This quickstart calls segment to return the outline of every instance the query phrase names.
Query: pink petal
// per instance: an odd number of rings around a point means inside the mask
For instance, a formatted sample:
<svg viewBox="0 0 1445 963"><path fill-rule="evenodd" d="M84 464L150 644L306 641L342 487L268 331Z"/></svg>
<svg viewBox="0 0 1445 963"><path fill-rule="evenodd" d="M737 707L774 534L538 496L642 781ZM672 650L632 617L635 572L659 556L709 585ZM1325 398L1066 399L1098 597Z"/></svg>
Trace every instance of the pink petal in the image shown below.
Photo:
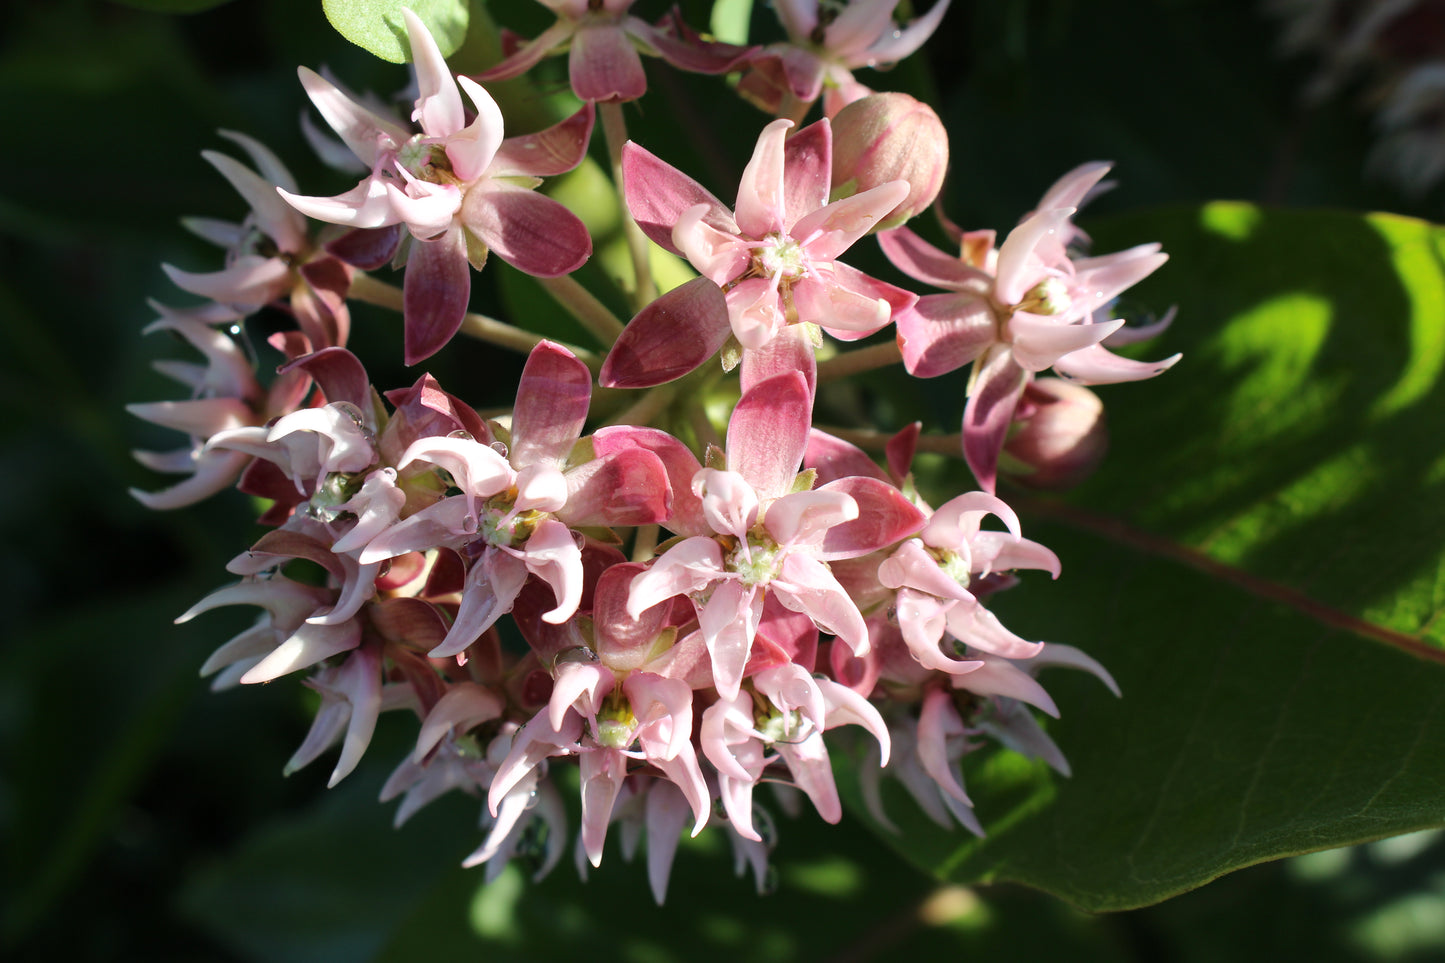
<svg viewBox="0 0 1445 963"><path fill-rule="evenodd" d="M1030 675L1006 659L988 658L982 667L965 675L953 677L952 683L955 688L961 688L979 695L1009 697L1033 705L1056 719L1059 715L1058 709L1050 696Z"/></svg>
<svg viewBox="0 0 1445 963"><path fill-rule="evenodd" d="M337 625L320 625L305 622L279 646L244 674L240 680L244 685L269 682L291 672L311 667L332 656L355 649L361 641L361 624L353 619Z"/></svg>
<svg viewBox="0 0 1445 963"><path fill-rule="evenodd" d="M917 533L924 525L926 518L923 512L891 483L872 477L847 477L826 484L817 491L845 494L857 504L856 518L830 527L816 556L823 561L858 557L894 544Z"/></svg>
<svg viewBox="0 0 1445 963"><path fill-rule="evenodd" d="M576 21L560 19L538 36L488 70L474 75L474 79L485 82L500 81L520 76L566 42L577 28Z"/></svg>
<svg viewBox="0 0 1445 963"><path fill-rule="evenodd" d="M1097 344L1124 324L1122 320L1093 324L1060 324L1056 320L1016 311L1007 325L1013 346L1012 352L1015 362L1028 371L1037 372L1048 368L1061 358L1074 352Z"/></svg>
<svg viewBox="0 0 1445 963"><path fill-rule="evenodd" d="M972 648L1009 659L1027 659L1036 656L1042 649L1044 643L1025 640L1007 629L992 612L970 599L952 607L947 614L947 623L950 634Z"/></svg>
<svg viewBox="0 0 1445 963"><path fill-rule="evenodd" d="M846 5L826 28L824 47L828 50L843 56L856 55L879 37L894 30L893 12L900 0L853 0Z"/></svg>
<svg viewBox="0 0 1445 963"><path fill-rule="evenodd" d="M887 726L877 708L858 692L831 679L821 678L816 681L826 704L827 728L833 728L839 725L852 724L861 726L874 736L879 745L880 755L879 766L887 766L890 755L891 740Z"/></svg>
<svg viewBox="0 0 1445 963"><path fill-rule="evenodd" d="M430 751L451 731L461 734L479 724L500 717L505 707L502 697L496 691L474 682L460 681L451 683L446 692L427 715L420 730L416 747L411 758L415 763L421 763Z"/></svg>
<svg viewBox="0 0 1445 963"><path fill-rule="evenodd" d="M881 329L890 321L893 309L890 296L904 307L911 305L914 296L835 262L796 283L793 288L793 297L799 320L817 324L834 337L848 341L858 340Z"/></svg>
<svg viewBox="0 0 1445 963"><path fill-rule="evenodd" d="M785 231L784 142L787 132L794 124L789 120L779 119L768 124L758 139L749 162L742 175L737 194L735 217L740 233L759 240L772 232Z"/></svg>
<svg viewBox="0 0 1445 963"><path fill-rule="evenodd" d="M824 484L842 478L854 476L870 477L886 482L890 480L880 467L861 449L843 440L816 429L811 429L804 465L817 471L817 482Z"/></svg>
<svg viewBox="0 0 1445 963"><path fill-rule="evenodd" d="M840 490L794 492L781 496L768 507L764 527L778 544L785 547L802 547L814 548L837 527L859 517L859 506L850 495Z"/></svg>
<svg viewBox="0 0 1445 963"><path fill-rule="evenodd" d="M684 211L698 204L708 204L709 214L703 219L711 226L726 233L737 234L737 226L726 206L694 180L633 142L628 142L623 149L623 181L625 197L632 217L652 241L672 253L680 255L672 240L673 228Z"/></svg>
<svg viewBox="0 0 1445 963"><path fill-rule="evenodd" d="M894 63L909 56L918 50L936 30L948 8L950 0L937 0L925 14L916 18L901 30L885 30L866 50L867 62L869 66Z"/></svg>
<svg viewBox="0 0 1445 963"><path fill-rule="evenodd" d="M784 144L783 197L783 229L799 240L805 239L810 232L796 229L796 223L827 205L831 182L832 158L831 125L819 121L802 129L786 139Z"/></svg>
<svg viewBox="0 0 1445 963"><path fill-rule="evenodd" d="M250 306L261 306L283 295L292 285L290 267L281 258L264 258L258 255L243 255L228 267L217 272L189 273L163 263L162 268L173 283L185 291L223 303Z"/></svg>
<svg viewBox="0 0 1445 963"><path fill-rule="evenodd" d="M422 21L410 9L402 8L403 19L407 32L419 93L412 119L418 122L424 133L434 137L446 137L459 131L464 123L463 106L456 84L435 41Z"/></svg>
<svg viewBox="0 0 1445 963"><path fill-rule="evenodd" d="M647 867L649 884L656 903L660 906L664 903L672 865L679 838L687 819L688 804L680 789L670 781L660 780L653 783L646 796L645 813L647 836Z"/></svg>
<svg viewBox="0 0 1445 963"><path fill-rule="evenodd" d="M519 270L537 277L554 277L570 273L582 265L591 254L591 239L584 224L561 204L531 190L499 182L485 181L467 192L462 204L461 219L468 229L501 258Z"/></svg>
<svg viewBox="0 0 1445 963"><path fill-rule="evenodd" d="M672 290L653 301L632 319L614 344L603 364L598 379L600 386L614 388L646 388L672 381L696 369L716 353L726 341L730 333L727 302L720 288L708 278L698 277Z"/></svg>
<svg viewBox="0 0 1445 963"><path fill-rule="evenodd" d="M910 193L910 184L904 180L893 180L827 205L800 219L792 228L792 235L804 244L809 256L817 260L833 260L884 220Z"/></svg>
<svg viewBox="0 0 1445 963"><path fill-rule="evenodd" d="M686 539L670 548L647 569L631 582L626 612L636 619L646 610L676 596L694 594L702 591L723 577L723 560L721 547L713 538L698 536Z"/></svg>
<svg viewBox="0 0 1445 963"><path fill-rule="evenodd" d="M597 578L592 615L596 636L595 650L603 664L615 671L626 672L640 667L646 660L650 648L666 627L672 606L660 603L644 609L634 618L628 613L627 602L632 581L646 569L639 563L625 563L609 567Z"/></svg>
<svg viewBox="0 0 1445 963"><path fill-rule="evenodd" d="M509 611L527 576L527 567L510 555L496 550L490 550L474 563L468 577L456 618L443 641L426 654L432 658L446 658L458 655L474 642L503 615Z"/></svg>
<svg viewBox="0 0 1445 963"><path fill-rule="evenodd" d="M985 290L993 283L987 274L932 246L906 226L878 233L877 239L884 253L896 268L914 279L938 288L957 291L967 288Z"/></svg>
<svg viewBox="0 0 1445 963"><path fill-rule="evenodd" d="M763 600L756 588L734 580L727 580L718 584L699 616L699 622L712 662L715 688L723 699L737 698L745 667L761 615Z"/></svg>
<svg viewBox="0 0 1445 963"><path fill-rule="evenodd" d="M569 75L573 91L579 99L590 102L635 101L646 93L646 76L638 53L620 26L612 23L591 23L585 21L573 35L569 59Z"/></svg>
<svg viewBox="0 0 1445 963"><path fill-rule="evenodd" d="M360 228L377 228L397 223L399 219L389 198L387 181L379 177L368 177L350 191L333 197L300 196L278 188L278 193L293 207L305 215L320 220Z"/></svg>
<svg viewBox="0 0 1445 963"><path fill-rule="evenodd" d="M470 267L467 260L464 237L460 226L453 226L440 237L429 241L413 240L403 284L404 304L404 362L409 365L415 364L434 354L447 344L459 329L465 316L470 294Z"/></svg>
<svg viewBox="0 0 1445 963"><path fill-rule="evenodd" d="M742 275L751 261L752 253L747 244L734 235L719 230L704 221L710 210L706 204L699 204L683 211L673 229L673 241L676 247L699 273L722 286Z"/></svg>
<svg viewBox="0 0 1445 963"><path fill-rule="evenodd" d="M918 726L918 758L925 771L945 794L966 805L972 805L948 758L947 738L963 735L963 725L949 692L943 689L933 689L924 698Z"/></svg>
<svg viewBox="0 0 1445 963"><path fill-rule="evenodd" d="M383 228L353 229L325 245L326 251L346 263L363 270L374 270L388 264L395 255L402 237L400 225L391 225Z"/></svg>
<svg viewBox="0 0 1445 963"><path fill-rule="evenodd" d="M730 418L727 436L727 467L746 478L764 505L790 491L801 464L811 423L811 398L806 381L800 372L774 376L756 385L740 399Z"/></svg>
<svg viewBox="0 0 1445 963"><path fill-rule="evenodd" d="M1042 652L1031 661L1030 666L1036 669L1054 666L1063 666L1087 671L1102 681L1116 697L1121 695L1120 689L1108 671L1098 662L1076 647L1054 643L1045 643Z"/></svg>
<svg viewBox="0 0 1445 963"><path fill-rule="evenodd" d="M702 41L678 19L677 26L684 39L679 39L635 17L627 17L624 28L631 36L644 42L672 66L687 72L709 74L728 73L745 60L752 48L717 42Z"/></svg>
<svg viewBox="0 0 1445 963"><path fill-rule="evenodd" d="M1034 251L1051 238L1056 244L1074 212L1073 207L1040 211L1011 231L999 249L996 273L995 295L1000 304L1011 305L1019 303L1029 289L1040 281L1039 262Z"/></svg>
<svg viewBox="0 0 1445 963"><path fill-rule="evenodd" d="M671 435L657 429L626 426L614 426L601 428L591 436L594 450L598 458L607 458L618 452L636 448L657 455L666 472L671 501L671 515L665 521L670 531L686 536L705 535L711 531L702 515L701 499L691 491L692 479L702 467L697 458L684 444Z"/></svg>
<svg viewBox="0 0 1445 963"><path fill-rule="evenodd" d="M354 405L364 413L371 405L371 386L364 367L355 355L343 348L337 347L327 347L281 366L277 373L283 373L293 370L301 370L311 377L328 402L344 402Z"/></svg>
<svg viewBox="0 0 1445 963"><path fill-rule="evenodd" d="M781 572L770 583L770 589L785 607L808 615L823 631L831 633L849 645L856 656L868 652L869 638L866 626L857 606L823 563L810 556L800 553L791 553L784 560Z"/></svg>
<svg viewBox="0 0 1445 963"><path fill-rule="evenodd" d="M740 389L745 393L761 382L771 377L796 371L803 373L811 398L816 396L817 366L815 350L806 328L795 324L786 326L762 347L744 351L740 369Z"/></svg>
<svg viewBox="0 0 1445 963"><path fill-rule="evenodd" d="M568 118L540 132L508 138L502 142L491 163L489 173L493 176L554 176L574 169L585 158L595 119L595 106L589 103Z"/></svg>
<svg viewBox="0 0 1445 963"><path fill-rule="evenodd" d="M219 171L245 200L252 211L256 226L276 243L280 250L293 253L302 250L306 243L307 233L304 218L281 198L273 184L229 156L212 151L202 151L202 157Z"/></svg>
<svg viewBox="0 0 1445 963"><path fill-rule="evenodd" d="M700 496L704 518L713 532L730 536L739 540L745 540L749 531L757 520L759 512L759 498L743 476L735 472L705 468L694 477L692 487L694 494Z"/></svg>
<svg viewBox="0 0 1445 963"><path fill-rule="evenodd" d="M1038 204L1038 210L1070 207L1077 208L1082 207L1085 202L1094 193L1094 188L1112 167L1112 162L1086 162L1066 173L1048 189Z"/></svg>
<svg viewBox="0 0 1445 963"><path fill-rule="evenodd" d="M798 743L777 743L773 746L787 765L798 787L806 793L820 816L825 822L836 823L841 820L842 810L829 758L821 733L815 732Z"/></svg>
<svg viewBox="0 0 1445 963"><path fill-rule="evenodd" d="M633 526L662 523L668 520L671 489L665 467L656 454L640 448L629 448L598 457L565 473L568 492L566 507L558 510L558 517L572 528L594 526Z"/></svg>
<svg viewBox="0 0 1445 963"><path fill-rule="evenodd" d="M980 293L923 295L913 307L898 313L895 317L898 341L906 369L915 377L932 378L950 372L974 360L999 338L994 315L986 296Z"/></svg>
<svg viewBox="0 0 1445 963"><path fill-rule="evenodd" d="M1154 377L1171 367L1181 358L1183 354L1176 354L1157 362L1141 362L1121 357L1096 344L1070 353L1054 362L1054 371L1061 376L1082 384L1108 384L1142 380Z"/></svg>
<svg viewBox="0 0 1445 963"><path fill-rule="evenodd" d="M964 457L982 489L989 492L995 490L997 461L1017 403L1029 378L1028 372L1013 362L1010 352L999 351L986 361L977 374L973 392L966 405L962 425Z"/></svg>
<svg viewBox="0 0 1445 963"><path fill-rule="evenodd" d="M552 518L541 523L527 541L522 558L528 570L551 586L557 601L557 607L542 616L544 621L553 624L560 624L570 619L577 609L581 599L584 579L581 552L571 531L562 523Z"/></svg>
<svg viewBox="0 0 1445 963"><path fill-rule="evenodd" d="M518 385L512 424L512 435L509 459L515 467L539 464L560 467L579 437L587 415L590 399L591 375L586 366L564 347L544 340L534 348L529 355Z"/></svg>
<svg viewBox="0 0 1445 963"><path fill-rule="evenodd" d="M602 858L607 829L618 794L626 774L627 757L619 751L599 749L594 751L582 753L579 760L581 783L581 836L583 849L594 867L599 866Z"/></svg>

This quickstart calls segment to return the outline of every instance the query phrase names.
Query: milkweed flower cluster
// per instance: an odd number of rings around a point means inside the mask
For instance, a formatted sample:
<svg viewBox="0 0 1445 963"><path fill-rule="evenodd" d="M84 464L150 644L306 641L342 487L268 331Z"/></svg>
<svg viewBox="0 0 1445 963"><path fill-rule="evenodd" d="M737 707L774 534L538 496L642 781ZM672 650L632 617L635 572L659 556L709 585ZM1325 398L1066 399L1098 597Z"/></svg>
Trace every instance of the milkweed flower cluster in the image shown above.
<svg viewBox="0 0 1445 963"><path fill-rule="evenodd" d="M615 144L621 202L644 236L693 266L698 277L644 301L631 322L598 328L606 353L570 347L489 318L467 326L471 277L490 251L536 278L561 278L587 259L592 243L581 220L533 188L583 160L596 114L639 95L636 50L706 73L783 70L792 97L811 104L830 83L842 98L854 88L848 70L905 55L935 27L947 2L893 33L893 2L777 3L789 40L758 49L703 40L674 14L654 26L630 15L631 2L549 3L559 22L481 77L517 76L548 53L567 48L583 109L542 133L504 138L502 114L480 81L452 73L420 18L406 13L418 89L410 126L361 104L334 83L303 69L306 94L368 171L355 189L331 198L305 195L277 159L249 138L228 134L252 163L205 154L252 208L244 223L190 222L227 251L225 267L209 274L166 268L178 287L208 300L185 309L158 305L154 329L178 333L205 361L163 363L190 397L132 406L137 416L187 435L176 451L140 455L147 466L187 476L175 487L136 496L156 509L187 506L232 484L267 501L266 534L227 566L235 580L200 600L182 620L228 605L256 609L256 623L215 650L202 669L220 688L300 676L321 698L310 733L286 766L288 773L339 747L330 784L356 769L383 711L414 715L418 741L384 786L401 823L439 794L457 789L482 799L483 835L467 862L497 872L515 856L548 873L572 834L556 772L575 764L581 786L577 859L599 865L615 822L629 852L645 836L651 890L662 901L678 839L717 825L761 883L775 838L763 784L835 823L843 814L829 751L863 752L862 793L876 822L889 827L880 781L895 777L931 819L984 834L964 784L962 759L990 739L1068 773L1068 763L1034 714L1058 715L1038 671L1063 665L1113 679L1081 650L1015 635L988 605L1030 570L1058 578L1062 565L995 491L1001 456L1045 485L1078 481L1102 455L1096 399L1082 387L1034 377L1047 368L1082 383L1138 380L1172 365L1124 360L1102 345L1132 331L1110 313L1115 296L1165 261L1156 244L1085 258L1072 216L1109 167L1090 163L1066 175L1007 237L945 225L960 253L944 252L901 223L934 201L948 156L944 131L929 108L901 94L868 95L807 126L783 116L763 125L731 206L640 143ZM814 424L831 349L891 329L893 338L863 351L926 378L975 363L957 446L980 486L928 500L912 474L921 428L865 433L886 459ZM350 300L401 305L408 364L427 359L463 330L528 352L512 406L487 418L425 372L409 386L378 387L348 344ZM270 339L285 361L264 379L234 333L262 305L287 311L296 325ZM920 294L852 267L841 259L877 230L884 251L906 277L946 292ZM642 400L598 425L593 383ZM736 367L735 402L721 419L705 405ZM406 271L400 293L376 277L386 264Z"/></svg>

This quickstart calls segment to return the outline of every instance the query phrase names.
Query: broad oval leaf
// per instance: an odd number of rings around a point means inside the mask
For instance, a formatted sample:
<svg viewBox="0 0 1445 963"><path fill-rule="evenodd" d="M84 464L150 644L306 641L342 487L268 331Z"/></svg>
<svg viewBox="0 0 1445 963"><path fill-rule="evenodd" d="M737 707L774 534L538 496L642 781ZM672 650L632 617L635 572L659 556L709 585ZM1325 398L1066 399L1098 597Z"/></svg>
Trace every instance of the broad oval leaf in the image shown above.
<svg viewBox="0 0 1445 963"><path fill-rule="evenodd" d="M1090 225L1102 252L1143 240L1161 240L1172 262L1139 290L1159 310L1179 304L1180 321L1139 356L1185 355L1177 368L1150 382L1101 388L1114 437L1101 474L1063 500L1001 492L1024 516L1024 533L1058 551L1064 572L1056 584L1034 579L996 599L1005 623L1025 636L1079 645L1109 668L1124 691L1117 701L1086 675L1051 670L1042 680L1057 697L1063 718L1048 725L1075 773L1066 779L1009 751L980 751L967 759L967 783L988 837L944 834L900 794L884 800L902 834L884 834L919 865L958 881L1018 881L1053 893L1091 911L1151 904L1252 863L1445 824L1445 575L1445 269L1445 229L1395 216L1264 210L1243 204L1221 203Z"/></svg>
<svg viewBox="0 0 1445 963"><path fill-rule="evenodd" d="M322 0L323 11L335 29L346 39L390 63L408 63L411 58L402 12L403 8L410 8L429 29L444 57L451 55L461 46L466 36L469 20L469 9L466 0Z"/></svg>

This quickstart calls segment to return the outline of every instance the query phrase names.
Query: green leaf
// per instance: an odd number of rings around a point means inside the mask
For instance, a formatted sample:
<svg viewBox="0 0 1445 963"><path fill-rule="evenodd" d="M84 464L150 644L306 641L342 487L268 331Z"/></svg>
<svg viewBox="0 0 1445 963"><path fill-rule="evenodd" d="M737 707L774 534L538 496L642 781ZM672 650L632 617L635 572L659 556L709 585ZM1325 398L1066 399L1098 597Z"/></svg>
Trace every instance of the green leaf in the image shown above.
<svg viewBox="0 0 1445 963"><path fill-rule="evenodd" d="M954 880L1014 880L1047 890L1092 911L1154 903L1249 864L1445 824L1445 625L1438 619L1445 596L1445 458L1441 444L1445 334L1445 229L1394 216L1268 210L1222 203L1089 225L1101 253L1148 240L1161 241L1173 260L1139 291L1156 311L1178 303L1180 319L1143 357L1185 353L1177 368L1152 381L1099 389L1111 417L1112 451L1100 474L1064 501L1003 492L1025 517L1025 533L1058 551L1064 574L1054 585L1034 579L997 599L1003 621L1024 636L1079 645L1113 671L1125 694L1117 702L1087 675L1052 671L1042 680L1058 699L1063 718L1049 727L1075 772L1066 780L1007 752L975 754L966 775L988 838L949 836L925 821L902 795L889 802L890 815L907 821L895 843L921 865Z"/></svg>
<svg viewBox="0 0 1445 963"><path fill-rule="evenodd" d="M329 21L343 37L384 60L394 63L407 63L411 59L402 13L403 8L410 8L427 26L444 56L449 56L460 48L466 36L469 20L469 9L466 0L322 0L323 9Z"/></svg>

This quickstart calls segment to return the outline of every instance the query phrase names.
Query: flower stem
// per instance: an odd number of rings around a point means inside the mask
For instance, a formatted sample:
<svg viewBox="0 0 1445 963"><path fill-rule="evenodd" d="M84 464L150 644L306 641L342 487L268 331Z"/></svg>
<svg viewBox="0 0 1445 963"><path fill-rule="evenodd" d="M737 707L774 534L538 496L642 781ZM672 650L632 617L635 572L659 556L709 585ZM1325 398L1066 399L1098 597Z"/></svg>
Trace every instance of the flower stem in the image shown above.
<svg viewBox="0 0 1445 963"><path fill-rule="evenodd" d="M894 434L868 429L853 429L837 426L815 425L818 430L834 436L867 451L884 452ZM957 434L942 435L936 434L920 434L917 440L916 450L955 456L961 456L962 446L961 436Z"/></svg>
<svg viewBox="0 0 1445 963"><path fill-rule="evenodd" d="M659 527L656 523L638 527L635 535L631 561L639 563L649 561L654 555L658 543Z"/></svg>
<svg viewBox="0 0 1445 963"><path fill-rule="evenodd" d="M602 345L609 348L617 340L625 325L597 298L570 275L549 278L536 278L537 282L562 306L598 339Z"/></svg>
<svg viewBox="0 0 1445 963"><path fill-rule="evenodd" d="M529 353L546 338L478 313L467 313L463 319L459 333L524 354ZM404 308L404 297L401 289L376 279L368 274L357 272L348 291L348 298L401 312ZM603 359L594 352L581 347L561 342L554 342L569 350L591 370L599 370Z"/></svg>
<svg viewBox="0 0 1445 963"><path fill-rule="evenodd" d="M778 108L777 117L792 120L794 127L790 133L795 133L812 106L813 101L805 101L797 97L790 89L786 89Z"/></svg>
<svg viewBox="0 0 1445 963"><path fill-rule="evenodd" d="M635 282L632 297L634 310L640 310L657 296L650 270L648 239L633 219L627 207L623 190L622 161L622 149L627 140L627 131L621 103L598 103L597 107L602 123L612 169L612 175L620 203L624 233L634 269Z"/></svg>
<svg viewBox="0 0 1445 963"><path fill-rule="evenodd" d="M820 382L848 377L854 374L888 366L902 360L901 352L895 340L888 341L841 353L818 363L817 370L817 377Z"/></svg>

